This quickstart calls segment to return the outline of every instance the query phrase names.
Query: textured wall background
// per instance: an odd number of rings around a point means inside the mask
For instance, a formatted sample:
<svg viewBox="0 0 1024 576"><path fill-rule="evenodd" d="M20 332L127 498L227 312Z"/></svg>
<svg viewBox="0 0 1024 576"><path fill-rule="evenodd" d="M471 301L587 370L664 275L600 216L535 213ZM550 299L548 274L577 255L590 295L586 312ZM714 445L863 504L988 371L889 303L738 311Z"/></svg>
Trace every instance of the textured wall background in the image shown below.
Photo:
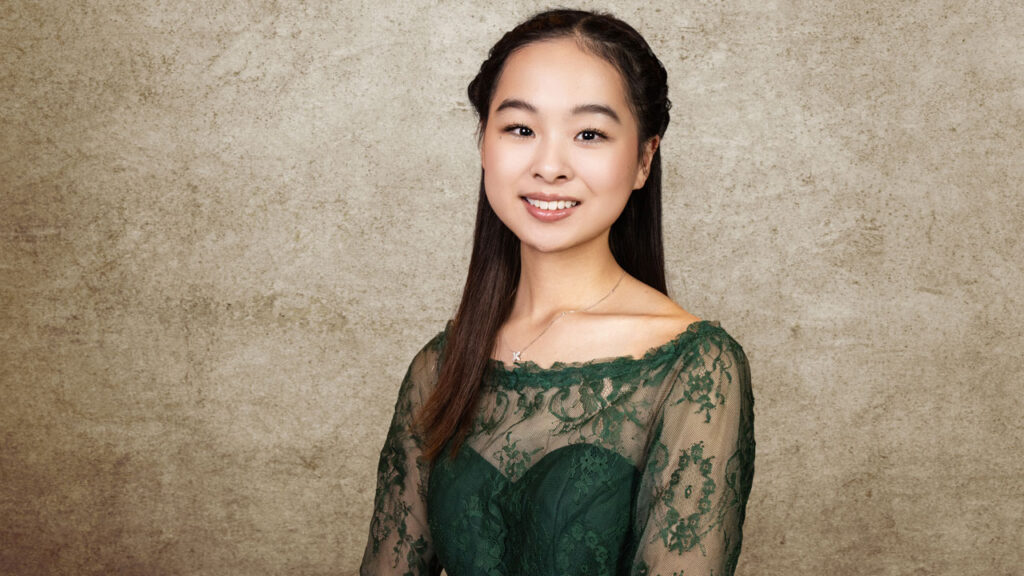
<svg viewBox="0 0 1024 576"><path fill-rule="evenodd" d="M375 2L13 2L0 5L0 476L0 571L4 574L354 574L361 556L372 504L375 465L401 377L414 352L452 315L468 261L478 173L473 118L463 91L489 46L512 24L544 5L429 0L381 5ZM740 573L747 575L1024 575L1024 309L1024 201L1024 5L1017 1L738 2L622 2L600 4L645 32L669 70L675 107L665 144L667 249L671 293L701 317L719 319L744 345L754 365L758 458Z"/></svg>

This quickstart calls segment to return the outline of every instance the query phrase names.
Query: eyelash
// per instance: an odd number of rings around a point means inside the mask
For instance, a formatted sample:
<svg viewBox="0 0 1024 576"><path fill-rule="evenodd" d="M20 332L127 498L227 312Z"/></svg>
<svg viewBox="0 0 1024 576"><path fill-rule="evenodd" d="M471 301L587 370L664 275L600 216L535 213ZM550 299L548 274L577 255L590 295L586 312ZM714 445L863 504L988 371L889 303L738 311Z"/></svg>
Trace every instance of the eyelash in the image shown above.
<svg viewBox="0 0 1024 576"><path fill-rule="evenodd" d="M534 132L527 126L520 124L512 124L505 127L504 132L517 137L530 137ZM599 130L591 128L580 130L579 134L589 133L594 135L596 137L589 140L584 140L584 142L592 142L599 140L607 139L607 135L603 132ZM520 130L526 130L530 132L527 136L516 132Z"/></svg>
<svg viewBox="0 0 1024 576"><path fill-rule="evenodd" d="M512 124L505 127L504 132L511 134L518 137L527 137L532 135L532 130L528 127L524 125L520 124ZM531 132L531 134L526 135L518 133L519 130L526 130Z"/></svg>

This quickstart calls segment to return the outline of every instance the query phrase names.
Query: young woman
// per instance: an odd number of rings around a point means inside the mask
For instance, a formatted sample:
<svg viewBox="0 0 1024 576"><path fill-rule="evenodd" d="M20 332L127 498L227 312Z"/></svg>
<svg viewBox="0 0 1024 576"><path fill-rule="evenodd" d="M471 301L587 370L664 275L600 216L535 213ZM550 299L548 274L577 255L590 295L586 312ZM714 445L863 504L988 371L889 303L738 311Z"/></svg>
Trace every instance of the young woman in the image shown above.
<svg viewBox="0 0 1024 576"><path fill-rule="evenodd" d="M468 90L479 117L482 174L473 249L466 285L456 315L414 358L404 378L379 464L374 513L360 574L366 575L439 574L442 567L448 575L731 575L738 560L746 502L754 473L753 403L747 361L741 348L717 323L700 320L667 298L662 250L660 144L669 120L666 71L637 31L609 15L560 9L536 15L506 34L493 48Z"/></svg>

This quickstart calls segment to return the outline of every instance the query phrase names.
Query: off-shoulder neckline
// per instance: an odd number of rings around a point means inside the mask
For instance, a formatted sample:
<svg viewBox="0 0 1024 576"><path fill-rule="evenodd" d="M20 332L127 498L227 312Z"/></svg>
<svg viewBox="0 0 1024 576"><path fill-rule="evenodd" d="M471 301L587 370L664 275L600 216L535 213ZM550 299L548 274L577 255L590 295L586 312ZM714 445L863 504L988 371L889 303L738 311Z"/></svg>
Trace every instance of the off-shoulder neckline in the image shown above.
<svg viewBox="0 0 1024 576"><path fill-rule="evenodd" d="M590 360L569 362L555 361L550 367L542 367L530 360L525 360L517 365L509 366L497 359L489 358L489 363L496 373L500 373L520 375L525 374L546 374L588 368L593 368L606 365L617 365L641 363L646 363L660 357L665 356L667 352L674 351L681 342L690 334L698 334L702 328L708 326L717 328L721 326L718 321L710 320L697 320L687 325L685 329L666 342L652 347L640 356L627 355L595 358Z"/></svg>
<svg viewBox="0 0 1024 576"><path fill-rule="evenodd" d="M699 320L690 324L681 332L665 343L650 348L638 358L631 355L597 358L585 361L569 362L556 362L549 367L543 368L529 360L510 368L497 359L489 358L483 384L488 387L510 388L515 389L539 387L544 389L562 387L582 382L608 379L617 380L629 380L648 374L661 373L664 364L674 362L678 359L688 361L692 347L708 340L731 339L717 320ZM440 349L444 349L453 321L449 320L444 329L438 335Z"/></svg>

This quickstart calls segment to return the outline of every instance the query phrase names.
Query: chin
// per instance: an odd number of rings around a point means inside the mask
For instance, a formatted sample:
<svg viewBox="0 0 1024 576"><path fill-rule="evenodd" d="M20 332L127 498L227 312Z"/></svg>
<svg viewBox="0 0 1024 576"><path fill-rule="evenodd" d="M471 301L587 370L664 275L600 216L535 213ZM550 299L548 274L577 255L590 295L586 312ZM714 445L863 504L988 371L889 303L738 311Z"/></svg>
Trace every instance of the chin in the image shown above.
<svg viewBox="0 0 1024 576"><path fill-rule="evenodd" d="M555 224L545 224L534 222L527 218L506 220L499 212L499 217L522 244L523 248L528 248L538 253L549 254L564 252L584 247L598 240L602 235L602 230L580 230L580 222L563 221Z"/></svg>
<svg viewBox="0 0 1024 576"><path fill-rule="evenodd" d="M574 246L568 246L557 244L551 244L549 245L524 242L522 245L527 246L536 252L546 254L552 254L562 252L572 248Z"/></svg>
<svg viewBox="0 0 1024 576"><path fill-rule="evenodd" d="M563 253L586 247L597 239L597 237L584 239L575 238L569 239L557 239L549 238L541 240L532 241L528 238L524 241L520 238L523 248L528 247L534 251L539 253L548 254Z"/></svg>

